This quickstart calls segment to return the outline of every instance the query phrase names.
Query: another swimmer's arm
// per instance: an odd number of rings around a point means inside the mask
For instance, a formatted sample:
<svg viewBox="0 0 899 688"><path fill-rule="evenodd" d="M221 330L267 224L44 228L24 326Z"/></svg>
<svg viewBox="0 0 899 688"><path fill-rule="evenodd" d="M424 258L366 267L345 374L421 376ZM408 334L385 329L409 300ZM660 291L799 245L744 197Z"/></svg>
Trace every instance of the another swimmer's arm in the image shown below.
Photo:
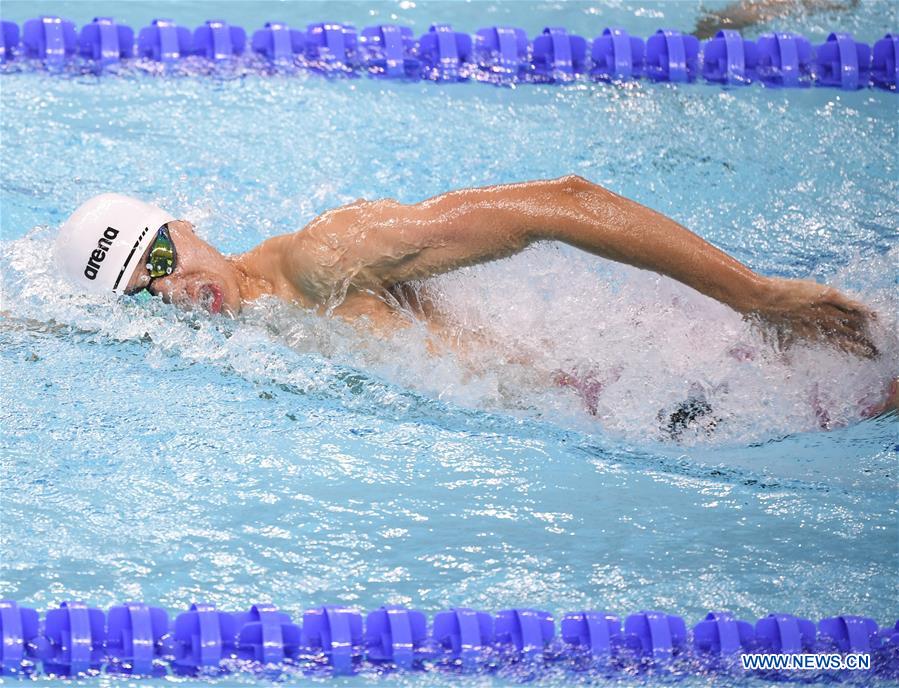
<svg viewBox="0 0 899 688"><path fill-rule="evenodd" d="M846 10L856 6L860 0L739 0L719 10L707 12L700 18L693 33L700 39L712 38L720 29L740 30L803 11L809 14L822 11Z"/></svg>

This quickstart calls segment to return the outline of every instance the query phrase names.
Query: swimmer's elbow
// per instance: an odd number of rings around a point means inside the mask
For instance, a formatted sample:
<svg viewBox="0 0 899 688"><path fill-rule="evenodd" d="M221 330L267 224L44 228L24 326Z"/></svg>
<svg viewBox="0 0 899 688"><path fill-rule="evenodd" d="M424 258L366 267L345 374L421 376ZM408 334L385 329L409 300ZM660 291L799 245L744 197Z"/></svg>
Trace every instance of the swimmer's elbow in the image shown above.
<svg viewBox="0 0 899 688"><path fill-rule="evenodd" d="M560 193L572 195L586 191L596 189L600 187L581 176L576 174L570 174L555 179L550 182Z"/></svg>

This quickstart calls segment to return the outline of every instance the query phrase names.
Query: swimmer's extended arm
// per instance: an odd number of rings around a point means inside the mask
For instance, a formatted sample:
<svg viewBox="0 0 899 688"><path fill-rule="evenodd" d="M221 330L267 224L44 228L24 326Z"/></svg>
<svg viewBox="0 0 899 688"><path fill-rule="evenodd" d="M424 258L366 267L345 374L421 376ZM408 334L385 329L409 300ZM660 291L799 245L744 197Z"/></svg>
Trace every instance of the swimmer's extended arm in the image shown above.
<svg viewBox="0 0 899 688"><path fill-rule="evenodd" d="M304 275L302 288L308 292L333 293L335 283L365 289L425 278L461 267L509 256L540 240L558 240L596 255L667 275L745 314L756 314L773 323L788 325L794 334L813 337L819 331L865 348L869 345L863 334L867 308L816 282L764 278L666 216L609 191L576 175L559 179L455 191L410 206L391 201L361 202L327 213L297 235L295 275Z"/></svg>

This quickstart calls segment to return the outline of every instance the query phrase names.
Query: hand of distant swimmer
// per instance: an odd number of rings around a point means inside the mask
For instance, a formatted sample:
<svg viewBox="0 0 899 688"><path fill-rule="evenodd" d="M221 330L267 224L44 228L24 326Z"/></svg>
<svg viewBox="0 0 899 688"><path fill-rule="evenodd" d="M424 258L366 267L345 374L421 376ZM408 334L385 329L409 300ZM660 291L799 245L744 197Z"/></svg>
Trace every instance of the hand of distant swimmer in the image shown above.
<svg viewBox="0 0 899 688"><path fill-rule="evenodd" d="M863 304L847 297L835 289L813 281L770 278L761 305L748 311L774 327L783 344L787 344L797 338L811 340L827 340L845 350L864 357L875 357L878 352L868 333L868 325L877 315Z"/></svg>

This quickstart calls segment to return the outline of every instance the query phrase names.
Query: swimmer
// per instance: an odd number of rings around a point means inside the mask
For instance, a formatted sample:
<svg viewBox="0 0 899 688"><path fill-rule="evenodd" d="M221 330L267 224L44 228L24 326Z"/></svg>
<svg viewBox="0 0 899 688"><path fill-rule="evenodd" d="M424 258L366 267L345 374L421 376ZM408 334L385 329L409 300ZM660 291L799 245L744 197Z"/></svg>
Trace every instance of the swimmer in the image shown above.
<svg viewBox="0 0 899 688"><path fill-rule="evenodd" d="M845 11L857 6L860 0L739 0L717 11L706 12L698 21L693 35L703 40L713 37L720 30L741 30L788 16L802 14L808 15L825 11Z"/></svg>
<svg viewBox="0 0 899 688"><path fill-rule="evenodd" d="M403 324L396 297L408 284L463 267L508 257L539 241L560 241L598 256L666 275L768 327L785 344L796 338L825 341L857 355L872 357L878 353L866 329L876 315L864 305L814 281L784 279L760 275L669 218L575 175L555 179L452 191L418 203L405 204L389 199L355 202L323 213L298 232L273 237L243 254L226 256L197 235L192 225L155 206L120 194L102 194L83 203L62 226L54 249L61 273L81 290L96 293L135 294L144 290L182 308L202 308L214 314L236 315L244 304L268 295L350 320L362 317L383 331ZM419 310L426 320L432 315L424 302ZM893 392L888 404L895 408L899 396Z"/></svg>

